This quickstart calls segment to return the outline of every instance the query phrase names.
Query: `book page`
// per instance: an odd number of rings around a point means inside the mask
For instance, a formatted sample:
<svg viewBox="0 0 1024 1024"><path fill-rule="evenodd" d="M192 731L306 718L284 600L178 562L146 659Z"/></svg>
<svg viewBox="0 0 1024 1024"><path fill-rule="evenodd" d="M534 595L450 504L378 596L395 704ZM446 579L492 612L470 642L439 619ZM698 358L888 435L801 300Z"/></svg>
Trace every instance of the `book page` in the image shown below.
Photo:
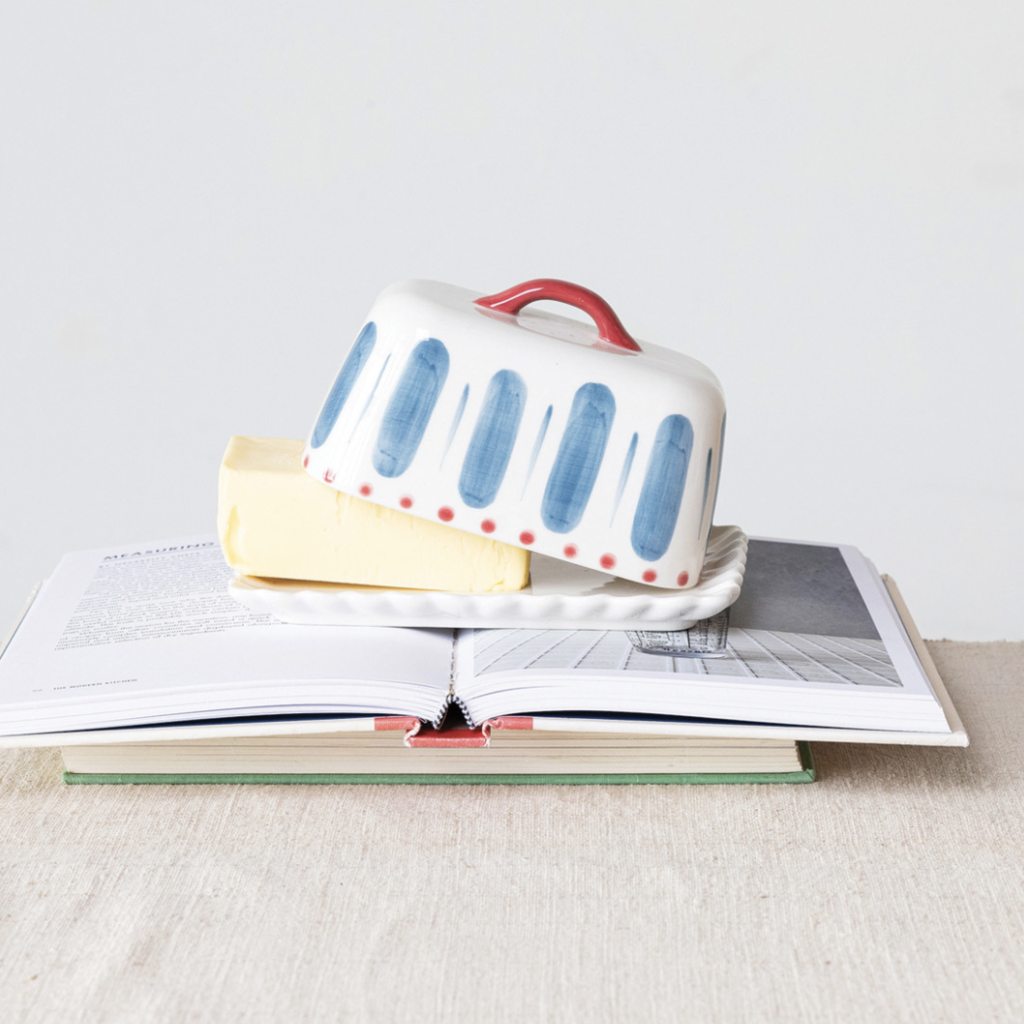
<svg viewBox="0 0 1024 1024"><path fill-rule="evenodd" d="M856 548L751 539L743 591L730 612L727 644L720 657L677 657L643 650L637 633L620 630L479 630L460 636L457 647L458 695L468 701L479 700L480 714L507 714L498 695L504 688L522 698L531 689L541 709L557 705L559 687L565 699L562 709L583 708L589 696L597 711L608 680L620 679L614 710L654 712L652 701L700 693L722 713L734 700L736 713L751 721L791 721L808 720L819 693L818 707L883 709L887 698L939 704L877 573ZM641 687L648 680L657 686Z"/></svg>
<svg viewBox="0 0 1024 1024"><path fill-rule="evenodd" d="M371 684L394 705L394 689L419 689L429 717L436 714L450 686L452 631L288 625L250 612L230 598L226 587L234 572L225 563L215 535L78 553L66 556L41 590L0 658L0 727L25 717L17 710L78 707L86 715L90 708L130 706L143 715L146 707L224 704L241 707L257 704L264 711L277 705L326 707L341 683ZM299 684L317 684L315 698ZM186 693L199 699L184 701Z"/></svg>

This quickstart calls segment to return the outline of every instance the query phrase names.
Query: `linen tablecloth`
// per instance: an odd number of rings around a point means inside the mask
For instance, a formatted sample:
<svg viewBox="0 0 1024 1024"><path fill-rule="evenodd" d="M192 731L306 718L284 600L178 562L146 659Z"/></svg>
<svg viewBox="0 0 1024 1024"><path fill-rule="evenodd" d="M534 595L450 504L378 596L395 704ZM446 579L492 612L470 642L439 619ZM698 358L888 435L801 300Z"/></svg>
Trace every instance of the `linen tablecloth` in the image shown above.
<svg viewBox="0 0 1024 1024"><path fill-rule="evenodd" d="M1024 1017L1024 644L929 643L972 742L967 750L815 744L819 781L812 785L472 787L64 786L56 750L0 750L0 1013L6 1022L446 1020L673 1021L1010 1021Z"/></svg>

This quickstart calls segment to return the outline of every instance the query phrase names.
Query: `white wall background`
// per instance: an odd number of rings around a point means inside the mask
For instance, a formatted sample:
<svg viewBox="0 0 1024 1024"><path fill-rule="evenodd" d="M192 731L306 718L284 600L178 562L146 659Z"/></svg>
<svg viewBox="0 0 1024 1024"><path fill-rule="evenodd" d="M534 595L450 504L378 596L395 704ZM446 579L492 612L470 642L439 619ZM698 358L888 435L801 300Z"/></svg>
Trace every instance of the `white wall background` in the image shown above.
<svg viewBox="0 0 1024 1024"><path fill-rule="evenodd" d="M69 549L213 530L217 463L230 433L304 436L373 295L392 280L420 275L490 291L538 275L571 278L604 293L636 336L688 350L722 378L731 410L718 521L741 523L749 533L855 543L899 581L926 637L1024 638L1024 458L1024 9L1020 5L898 2L738 4L695 0L565 3L298 2L137 4L4 4L0 34L0 631L12 623L28 590Z"/></svg>

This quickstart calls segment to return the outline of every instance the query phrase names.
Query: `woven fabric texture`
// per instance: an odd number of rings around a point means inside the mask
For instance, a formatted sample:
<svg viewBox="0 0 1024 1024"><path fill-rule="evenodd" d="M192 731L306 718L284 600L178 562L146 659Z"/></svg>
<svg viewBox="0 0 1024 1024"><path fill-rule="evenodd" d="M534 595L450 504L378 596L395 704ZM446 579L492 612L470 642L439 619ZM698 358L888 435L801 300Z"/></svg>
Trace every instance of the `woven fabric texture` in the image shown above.
<svg viewBox="0 0 1024 1024"><path fill-rule="evenodd" d="M5 1022L380 1021L872 1021L1020 1021L1024 1013L1024 644L938 643L928 644L972 740L967 750L815 745L819 782L808 786L313 787L229 786L165 787L64 786L58 752L0 750L0 1004Z"/></svg>

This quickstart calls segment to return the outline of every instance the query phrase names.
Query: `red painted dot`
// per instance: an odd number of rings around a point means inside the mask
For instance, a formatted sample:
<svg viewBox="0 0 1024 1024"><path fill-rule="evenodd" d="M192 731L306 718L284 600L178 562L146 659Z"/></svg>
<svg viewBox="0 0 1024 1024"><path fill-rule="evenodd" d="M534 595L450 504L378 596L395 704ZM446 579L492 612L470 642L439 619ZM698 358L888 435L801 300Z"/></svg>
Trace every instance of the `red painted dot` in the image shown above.
<svg viewBox="0 0 1024 1024"><path fill-rule="evenodd" d="M564 547L563 552L565 557L571 559L576 557L578 552L576 545L570 544Z"/></svg>
<svg viewBox="0 0 1024 1024"><path fill-rule="evenodd" d="M403 509L407 509L411 508L413 504L413 499L407 495L400 498L399 504Z"/></svg>
<svg viewBox="0 0 1024 1024"><path fill-rule="evenodd" d="M494 521L490 519L486 519L481 522L480 527L483 532L490 534L496 529L496 525Z"/></svg>
<svg viewBox="0 0 1024 1024"><path fill-rule="evenodd" d="M654 582L657 577L657 572L651 569L649 569L644 571L642 578L645 582L650 583Z"/></svg>
<svg viewBox="0 0 1024 1024"><path fill-rule="evenodd" d="M615 556L609 553L601 555L600 562L601 566L606 569L610 569L614 568L616 564L616 560Z"/></svg>
<svg viewBox="0 0 1024 1024"><path fill-rule="evenodd" d="M529 531L522 531L519 536L520 543L525 546L533 545L535 538L533 533Z"/></svg>
<svg viewBox="0 0 1024 1024"><path fill-rule="evenodd" d="M367 497L372 493L372 487L368 484L365 483L359 487L359 492L362 496Z"/></svg>
<svg viewBox="0 0 1024 1024"><path fill-rule="evenodd" d="M309 460L309 455L305 455L303 459L303 466L304 468L308 468Z"/></svg>
<svg viewBox="0 0 1024 1024"><path fill-rule="evenodd" d="M445 522L449 522L453 520L454 516L454 511L450 507L444 506L437 511L438 518Z"/></svg>
<svg viewBox="0 0 1024 1024"><path fill-rule="evenodd" d="M680 587L684 587L688 583L689 577L688 572L684 571L679 574L677 578L677 585Z"/></svg>
<svg viewBox="0 0 1024 1024"><path fill-rule="evenodd" d="M323 473L323 478L326 483L332 483L335 478L335 474L332 469L328 469Z"/></svg>

